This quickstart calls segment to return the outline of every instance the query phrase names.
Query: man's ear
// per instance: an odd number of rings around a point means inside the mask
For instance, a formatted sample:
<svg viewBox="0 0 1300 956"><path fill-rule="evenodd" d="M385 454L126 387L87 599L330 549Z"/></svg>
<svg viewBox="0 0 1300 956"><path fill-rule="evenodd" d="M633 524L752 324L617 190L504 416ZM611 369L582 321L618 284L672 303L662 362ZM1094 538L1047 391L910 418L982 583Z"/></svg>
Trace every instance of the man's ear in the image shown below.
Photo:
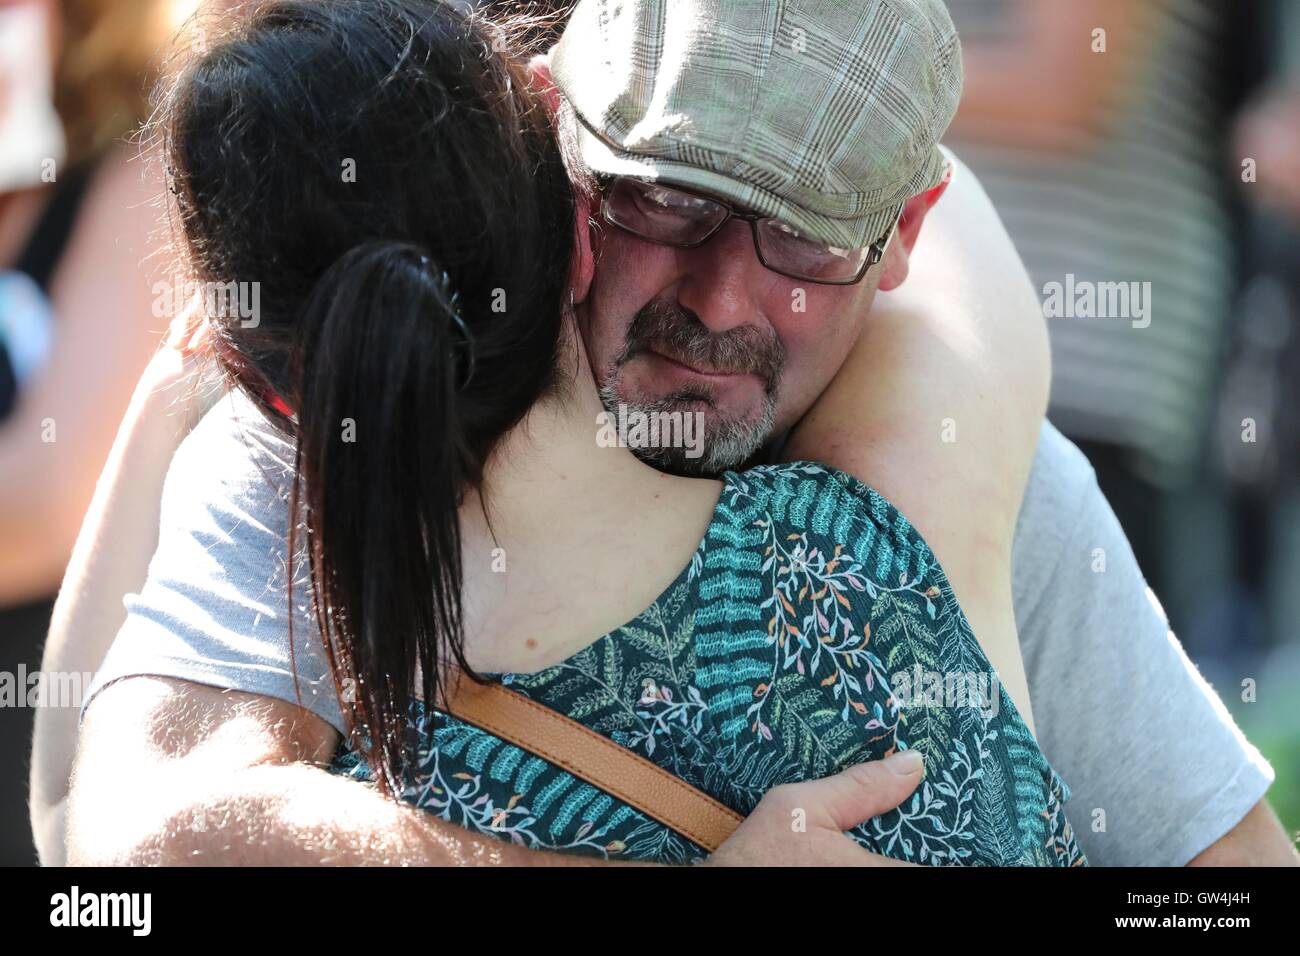
<svg viewBox="0 0 1300 956"><path fill-rule="evenodd" d="M594 273L594 257L592 245L592 231L590 223L592 212L592 202L590 198L575 189L574 203L575 209L575 240L573 258L570 269L570 286L575 302L579 303L585 300L590 290Z"/></svg>
<svg viewBox="0 0 1300 956"><path fill-rule="evenodd" d="M904 206L895 235L882 263L882 275L878 287L879 291L889 291L900 286L907 276L910 258L926 215L944 193L952 181L953 169L950 165L947 175L941 183L927 191L910 198Z"/></svg>
<svg viewBox="0 0 1300 956"><path fill-rule="evenodd" d="M553 120L558 109L560 101L560 95L558 89L555 85L550 67L548 54L537 54L531 58L528 64L532 92L542 100Z"/></svg>

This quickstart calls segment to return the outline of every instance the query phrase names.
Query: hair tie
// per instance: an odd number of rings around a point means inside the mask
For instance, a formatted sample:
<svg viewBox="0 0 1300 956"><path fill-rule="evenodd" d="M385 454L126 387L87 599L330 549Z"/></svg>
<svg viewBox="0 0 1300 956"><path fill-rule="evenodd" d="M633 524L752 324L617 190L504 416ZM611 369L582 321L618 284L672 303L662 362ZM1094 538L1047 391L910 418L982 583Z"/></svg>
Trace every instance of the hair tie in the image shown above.
<svg viewBox="0 0 1300 956"><path fill-rule="evenodd" d="M468 355L465 379L459 383L458 389L463 390L468 386L476 371L476 353L473 336L460 313L458 292L453 289L449 274L442 269L435 280L444 299L451 319L458 330L463 345ZM420 265L427 269L431 261L429 256L421 254Z"/></svg>
<svg viewBox="0 0 1300 956"><path fill-rule="evenodd" d="M238 382L286 419L294 419L295 412L285 399L272 387L266 377L233 346L221 333L214 330L210 338L216 352L231 370Z"/></svg>

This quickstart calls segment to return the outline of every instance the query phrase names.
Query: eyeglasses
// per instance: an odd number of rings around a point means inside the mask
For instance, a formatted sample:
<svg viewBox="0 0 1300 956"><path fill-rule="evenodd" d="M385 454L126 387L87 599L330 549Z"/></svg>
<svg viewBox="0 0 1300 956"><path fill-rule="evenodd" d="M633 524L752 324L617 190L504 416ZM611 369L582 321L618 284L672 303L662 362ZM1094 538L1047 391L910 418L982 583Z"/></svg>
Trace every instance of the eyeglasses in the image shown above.
<svg viewBox="0 0 1300 956"><path fill-rule="evenodd" d="M856 249L835 247L806 236L774 218L740 210L722 200L678 187L628 177L609 177L601 183L603 220L639 238L679 248L695 248L705 243L733 218L750 223L758 260L770 270L790 278L829 285L851 285L860 281L870 266L880 262L894 233L901 207L887 232L873 245Z"/></svg>

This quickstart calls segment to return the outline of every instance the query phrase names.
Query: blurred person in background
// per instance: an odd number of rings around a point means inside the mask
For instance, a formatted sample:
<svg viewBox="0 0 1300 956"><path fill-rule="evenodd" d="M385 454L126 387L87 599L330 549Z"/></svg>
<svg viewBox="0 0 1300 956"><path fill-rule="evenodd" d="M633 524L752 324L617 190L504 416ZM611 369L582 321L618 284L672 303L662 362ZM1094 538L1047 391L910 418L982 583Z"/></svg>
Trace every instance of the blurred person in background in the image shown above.
<svg viewBox="0 0 1300 956"><path fill-rule="evenodd" d="M1209 452L1240 258L1232 179L1223 136L1234 101L1249 81L1250 58L1227 55L1248 31L1255 4L1227 5L1205 0L1092 0L1082 3L1029 0L947 0L967 56L967 87L949 139L982 179L1043 296L1050 320L1054 376L1050 419L1084 450L1129 537L1144 573L1168 611L1173 628L1193 655L1222 650L1244 630L1233 582L1237 572L1227 485ZM1105 314L1107 282L1125 285L1130 305L1123 315ZM1096 302L1091 315L1076 305L1075 290L1086 288ZM1062 295L1052 307L1053 283Z"/></svg>
<svg viewBox="0 0 1300 956"><path fill-rule="evenodd" d="M1050 418L1088 454L1145 572L1189 652L1284 780L1297 778L1300 744L1293 716L1300 693L1300 339L1297 333L1297 234L1300 230L1300 6L1288 0L1215 3L1210 0L1091 0L1075 3L1028 0L948 0L966 56L966 89L949 139L984 182L1045 300L1049 283L1150 282L1146 317L1051 318L1054 381ZM1300 822L1300 795L1278 787L1277 811L1293 830ZM1273 70L1261 94L1249 97Z"/></svg>
<svg viewBox="0 0 1300 956"><path fill-rule="evenodd" d="M1300 43L1300 6L1290 0L1273 0L1256 53L1270 68L1266 82L1236 118L1232 163L1248 208L1244 279L1237 305L1217 433L1221 460L1240 502L1243 577L1269 643L1255 659L1236 664L1248 674L1258 675L1260 708L1240 702L1233 709L1277 766L1280 778L1300 779L1300 729L1294 715L1300 707L1300 251ZM1278 793L1278 812L1293 826L1300 824L1300 792Z"/></svg>
<svg viewBox="0 0 1300 956"><path fill-rule="evenodd" d="M1231 477L1268 517L1255 523L1273 530L1258 550L1266 558L1261 573L1273 579L1265 597L1268 632L1278 641L1300 642L1300 252L1300 72L1300 6L1285 0L1277 0L1269 49L1274 68L1268 82L1239 115L1234 136L1236 161L1253 174L1241 189L1251 208L1247 269L1227 379L1221 433L1226 467ZM1241 421L1248 417L1258 420L1260 434L1254 443L1240 441Z"/></svg>
<svg viewBox="0 0 1300 956"><path fill-rule="evenodd" d="M146 116L151 60L170 31L169 2L151 0L0 0L0 671L8 675L9 699L0 700L0 762L13 769L0 789L0 864L35 862L26 809L26 769L33 713L28 696L57 589L92 491L133 388L167 320L155 317L149 243L157 225L157 184L146 181L145 166L124 139Z"/></svg>

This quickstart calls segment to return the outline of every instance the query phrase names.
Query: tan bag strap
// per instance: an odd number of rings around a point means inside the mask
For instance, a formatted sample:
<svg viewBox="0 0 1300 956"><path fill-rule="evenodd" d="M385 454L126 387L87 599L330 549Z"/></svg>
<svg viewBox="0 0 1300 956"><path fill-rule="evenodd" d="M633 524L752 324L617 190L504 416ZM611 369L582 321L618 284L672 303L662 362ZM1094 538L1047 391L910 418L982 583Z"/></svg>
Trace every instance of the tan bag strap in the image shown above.
<svg viewBox="0 0 1300 956"><path fill-rule="evenodd" d="M482 685L464 677L455 681L446 710L454 716L491 733L562 768L674 830L713 853L744 820L738 813L648 760L566 716L498 684Z"/></svg>

